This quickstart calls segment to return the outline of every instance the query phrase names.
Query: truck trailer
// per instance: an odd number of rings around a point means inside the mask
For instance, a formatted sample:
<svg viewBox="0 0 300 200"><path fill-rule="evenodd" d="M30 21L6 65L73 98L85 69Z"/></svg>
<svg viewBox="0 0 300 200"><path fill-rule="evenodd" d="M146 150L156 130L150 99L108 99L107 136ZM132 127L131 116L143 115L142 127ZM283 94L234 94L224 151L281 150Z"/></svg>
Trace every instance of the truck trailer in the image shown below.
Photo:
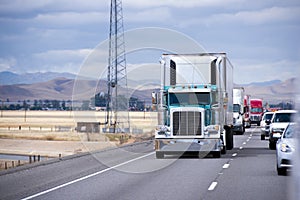
<svg viewBox="0 0 300 200"><path fill-rule="evenodd" d="M210 153L215 157L219 157L234 146L233 141L233 103L232 99L233 85L233 68L225 53L205 53L201 54L163 54L160 59L161 67L161 84L159 93L152 93L152 97L153 103L157 105L158 111L158 123L155 133L155 149L157 158L163 158L167 155L172 154L181 155L186 152L193 153L197 153L202 156L206 155Z"/></svg>
<svg viewBox="0 0 300 200"><path fill-rule="evenodd" d="M244 121L244 88L242 87L235 87L233 90L233 131L237 134L244 134L245 130Z"/></svg>

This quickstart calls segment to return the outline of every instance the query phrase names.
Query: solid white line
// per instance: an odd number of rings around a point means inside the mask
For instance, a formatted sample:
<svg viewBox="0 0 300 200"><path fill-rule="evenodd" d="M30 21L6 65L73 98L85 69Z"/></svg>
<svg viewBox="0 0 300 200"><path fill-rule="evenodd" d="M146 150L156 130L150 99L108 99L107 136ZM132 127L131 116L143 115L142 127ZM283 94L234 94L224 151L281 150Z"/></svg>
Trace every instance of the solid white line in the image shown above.
<svg viewBox="0 0 300 200"><path fill-rule="evenodd" d="M218 183L216 182L212 182L209 188L207 189L210 191L214 190Z"/></svg>
<svg viewBox="0 0 300 200"><path fill-rule="evenodd" d="M230 164L226 163L228 164L224 164L223 167L223 169L225 169L229 168Z"/></svg>
<svg viewBox="0 0 300 200"><path fill-rule="evenodd" d="M127 164L135 161L146 157L155 153L156 152L151 152L151 153L135 158L125 162L119 164L94 173L72 181L66 183L55 187L44 191L30 196L22 199L23 200L28 200L42 195L56 190L67 186L80 181L90 178L103 173L111 170L116 168Z"/></svg>

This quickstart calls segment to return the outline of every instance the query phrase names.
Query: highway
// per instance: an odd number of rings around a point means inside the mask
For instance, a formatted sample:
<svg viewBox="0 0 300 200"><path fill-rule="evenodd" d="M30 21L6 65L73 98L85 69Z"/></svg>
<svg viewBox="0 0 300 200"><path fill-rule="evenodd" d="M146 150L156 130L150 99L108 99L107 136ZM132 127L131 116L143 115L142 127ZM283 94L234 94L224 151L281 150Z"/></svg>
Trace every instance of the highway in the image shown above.
<svg viewBox="0 0 300 200"><path fill-rule="evenodd" d="M238 200L243 199L289 199L289 194L292 176L277 176L275 162L276 156L274 150L268 150L268 140L261 141L259 127L254 127L246 130L245 135L234 135L235 148L219 158L213 158L209 155L203 158L189 155L178 158L174 156L169 156L164 159L156 159L152 141L131 145L117 149L112 149L91 154L85 154L46 161L29 166L0 173L0 199L84 199L152 199L197 199L205 199L209 200L222 199Z"/></svg>

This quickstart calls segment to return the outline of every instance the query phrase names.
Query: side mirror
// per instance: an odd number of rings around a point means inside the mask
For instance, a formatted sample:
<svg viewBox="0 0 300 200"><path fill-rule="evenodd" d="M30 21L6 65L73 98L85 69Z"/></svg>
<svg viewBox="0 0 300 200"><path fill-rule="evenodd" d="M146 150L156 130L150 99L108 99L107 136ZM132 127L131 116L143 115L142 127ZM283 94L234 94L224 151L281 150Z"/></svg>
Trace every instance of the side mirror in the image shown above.
<svg viewBox="0 0 300 200"><path fill-rule="evenodd" d="M265 123L268 125L272 124L271 123L271 121L272 120L269 119L265 120Z"/></svg>
<svg viewBox="0 0 300 200"><path fill-rule="evenodd" d="M157 93L156 92L152 92L152 104L155 104L153 105L157 104Z"/></svg>
<svg viewBox="0 0 300 200"><path fill-rule="evenodd" d="M211 107L212 110L218 110L220 108L219 104L213 104Z"/></svg>

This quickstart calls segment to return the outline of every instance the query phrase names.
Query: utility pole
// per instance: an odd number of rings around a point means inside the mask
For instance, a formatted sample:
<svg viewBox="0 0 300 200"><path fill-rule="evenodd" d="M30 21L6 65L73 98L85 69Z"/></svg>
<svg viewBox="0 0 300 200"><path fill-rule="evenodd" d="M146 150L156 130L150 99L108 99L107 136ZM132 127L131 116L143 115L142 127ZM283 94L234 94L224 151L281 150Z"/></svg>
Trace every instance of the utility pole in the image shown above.
<svg viewBox="0 0 300 200"><path fill-rule="evenodd" d="M124 29L123 24L122 1L120 0L111 0L110 13L110 21L109 44L109 48L108 71L107 75L108 97L106 109L107 111L107 125L114 130L115 133L120 131L120 129L123 133L125 129L129 130L130 128L128 106L128 101L129 99L127 89L127 82L126 59L125 52Z"/></svg>

